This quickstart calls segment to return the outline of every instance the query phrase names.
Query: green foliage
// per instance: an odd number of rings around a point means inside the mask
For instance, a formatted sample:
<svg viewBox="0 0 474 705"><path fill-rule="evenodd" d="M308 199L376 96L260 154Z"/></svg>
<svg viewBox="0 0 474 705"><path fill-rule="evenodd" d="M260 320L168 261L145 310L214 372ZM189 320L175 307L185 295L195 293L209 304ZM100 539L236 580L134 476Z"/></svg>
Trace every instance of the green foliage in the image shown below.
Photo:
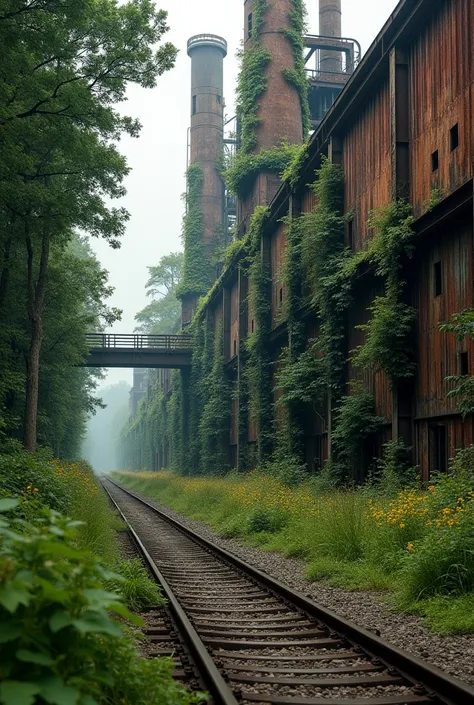
<svg viewBox="0 0 474 705"><path fill-rule="evenodd" d="M294 57L294 67L283 70L283 75L286 80L295 87L299 94L301 106L302 116L303 140L307 137L311 128L311 119L308 99L309 87L309 83L305 68L305 50L304 37L306 29L306 8L303 0L292 0L292 8L290 12L290 29L285 29L285 34L291 43Z"/></svg>
<svg viewBox="0 0 474 705"><path fill-rule="evenodd" d="M186 213L183 224L184 262L182 278L177 288L178 297L189 296L198 297L204 295L212 285L213 279L212 265L207 254L203 239L203 219L202 192L204 177L200 164L194 163L189 166L187 174Z"/></svg>
<svg viewBox="0 0 474 705"><path fill-rule="evenodd" d="M156 582L150 579L149 575L140 558L122 560L115 565L114 570L118 573L117 577L108 580L106 585L107 589L113 592L120 592L127 607L135 613L143 611L148 607L157 607L162 606L166 603L160 588Z"/></svg>
<svg viewBox="0 0 474 705"><path fill-rule="evenodd" d="M104 582L113 578L90 553L74 548L76 523L62 518L52 510L44 510L43 515L29 524L15 524L4 517L0 519L1 552L0 559L0 620L2 624L0 662L1 683L0 702L4 705L32 705L39 700L52 705L136 704L144 702L163 705L185 705L196 701L171 679L171 662L145 661L140 658L131 638L125 634L113 614L136 624L142 623L130 614L119 594L103 589ZM0 503L0 514L13 507L15 500L3 499Z"/></svg>
<svg viewBox="0 0 474 705"><path fill-rule="evenodd" d="M249 394L249 416L257 424L257 452L259 464L263 463L268 457L272 449L273 439L273 417L271 376L269 372L271 363L268 345L268 337L271 327L271 284L268 264L264 259L261 252L261 242L269 211L264 207L257 207L253 214L249 228L248 249L249 304L255 323L255 328L244 343L248 357L245 372L247 387Z"/></svg>
<svg viewBox="0 0 474 705"><path fill-rule="evenodd" d="M73 3L10 1L0 21L0 42L4 50L0 83L0 295L1 318L9 312L0 332L0 346L4 371L0 403L9 434L19 429L24 435L25 447L34 452L37 442L49 442L53 429L57 439L56 453L77 453L85 420L69 410L84 404L95 405L89 398L94 375L78 370L65 372L81 359L84 349L83 329L89 328L86 293L96 302L109 296L105 273L97 265L86 272L86 264L74 250L76 232L105 239L113 247L118 247L129 216L126 210L109 204L125 194L123 182L130 169L115 145L124 133L135 138L140 130L139 122L115 109L124 98L129 82L150 88L156 85L156 77L173 66L177 50L170 44L156 47L168 29L165 15L149 0L119 3L112 0ZM64 369L57 370L46 379L51 357L64 363ZM66 326L66 313L70 313L71 327ZM44 415L44 396L49 410ZM58 411L52 420L51 409ZM24 429L18 420L25 418ZM102 297L96 293L102 286Z"/></svg>
<svg viewBox="0 0 474 705"><path fill-rule="evenodd" d="M385 285L385 294L376 298L370 308L371 318L367 324L358 327L366 332L366 343L354 351L353 362L356 366L366 369L384 370L393 386L399 378L412 376L414 372L413 353L410 341L417 312L403 301L403 290L405 282L401 275L406 258L411 256L413 249L413 218L410 205L403 201L397 201L390 204L387 208L372 214L368 226L375 232L363 259L373 265L377 275L383 277Z"/></svg>
<svg viewBox="0 0 474 705"><path fill-rule="evenodd" d="M266 532L272 534L280 532L287 523L287 518L284 513L276 509L254 509L248 519L248 531L251 533L257 533Z"/></svg>
<svg viewBox="0 0 474 705"><path fill-rule="evenodd" d="M419 475L418 469L413 467L410 461L410 448L407 448L403 440L401 438L387 442L383 447L382 457L377 464L377 470L371 478L373 484L379 493L385 494L388 496L392 496L405 487L415 485Z"/></svg>
<svg viewBox="0 0 474 705"><path fill-rule="evenodd" d="M224 173L224 177L227 185L230 191L240 198L244 198L250 191L259 172L271 171L280 174L286 170L294 158L299 146L285 143L281 145L259 150L257 153L246 153L243 148L238 150L232 162Z"/></svg>
<svg viewBox="0 0 474 705"><path fill-rule="evenodd" d="M289 163L287 168L282 172L282 179L288 182L293 191L300 183L303 169L309 152L307 142L306 144L301 145L298 150L295 150L293 157Z"/></svg>
<svg viewBox="0 0 474 705"><path fill-rule="evenodd" d="M176 295L179 284L181 280L184 263L184 255L181 251L163 256L157 266L149 267L149 279L145 286L147 296L152 299L151 303L136 314L135 319L139 324L137 330L144 333L159 334L177 333L181 326L181 305Z"/></svg>
<svg viewBox="0 0 474 705"><path fill-rule="evenodd" d="M113 292L107 281L108 274L101 266L84 239L74 238L62 249L54 250L50 258L49 273L45 296L45 308L43 316L43 343L40 359L38 435L41 444L52 447L56 455L67 457L77 457L82 443L87 418L100 404L96 391L102 372L78 367L86 350L85 335L91 328L100 329L103 324L114 321L119 315L118 310L107 307L107 300ZM25 264L22 248L14 248L17 257L9 265L9 284L4 297L0 330L0 352L2 372L0 376L0 417L4 419L5 431L10 435L22 436L26 385L29 326L24 313L27 303L24 273Z"/></svg>
<svg viewBox="0 0 474 705"><path fill-rule="evenodd" d="M371 436L376 433L385 422L384 418L376 415L375 402L371 394L359 385L353 385L351 394L343 398L336 412L335 426L332 436L336 467L341 477L351 476L355 478L361 475L364 442Z"/></svg>
<svg viewBox="0 0 474 705"><path fill-rule="evenodd" d="M412 359L413 352L409 343L416 317L416 311L411 307L401 302L398 298L391 293L384 296L376 297L369 309L371 316L369 323L357 326L366 333L366 342L355 350L352 359L355 366L376 371L385 370L392 384L400 378L413 376L415 365Z"/></svg>
<svg viewBox="0 0 474 705"><path fill-rule="evenodd" d="M230 384L226 377L224 365L224 338L223 325L221 321L214 337L214 347L212 357L212 367L208 376L204 380L204 389L205 401L199 426L199 436L201 452L201 473L206 474L221 474L227 469L227 445L229 434L231 395Z"/></svg>
<svg viewBox="0 0 474 705"><path fill-rule="evenodd" d="M256 128L261 122L258 116L259 106L259 99L267 89L267 79L264 71L271 60L271 52L262 47L259 41L259 35L268 6L267 0L255 0L252 7L253 21L253 32L251 45L244 51L239 52L241 64L237 87L237 113L240 123L240 148L243 154L250 154L257 146Z"/></svg>
<svg viewBox="0 0 474 705"><path fill-rule="evenodd" d="M464 418L474 412L474 377L467 375L460 376L450 376L446 378L447 382L454 386L448 393L448 397L453 397L459 400L458 408ZM463 344L466 339L474 340L474 310L467 309L459 313L454 314L449 322L440 324L439 327L440 331L447 333L454 334L458 342Z"/></svg>

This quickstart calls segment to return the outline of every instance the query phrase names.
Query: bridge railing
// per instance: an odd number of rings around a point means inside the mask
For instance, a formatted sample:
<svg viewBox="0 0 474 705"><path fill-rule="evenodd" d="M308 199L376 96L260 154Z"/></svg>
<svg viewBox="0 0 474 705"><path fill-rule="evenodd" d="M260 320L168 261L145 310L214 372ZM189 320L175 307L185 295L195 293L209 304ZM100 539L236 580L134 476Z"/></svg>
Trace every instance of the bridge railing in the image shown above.
<svg viewBox="0 0 474 705"><path fill-rule="evenodd" d="M138 350L143 349L150 350L150 349L170 352L188 350L192 349L192 337L188 335L163 335L141 334L120 334L98 333L91 333L86 336L87 340L87 344L90 349L131 349Z"/></svg>

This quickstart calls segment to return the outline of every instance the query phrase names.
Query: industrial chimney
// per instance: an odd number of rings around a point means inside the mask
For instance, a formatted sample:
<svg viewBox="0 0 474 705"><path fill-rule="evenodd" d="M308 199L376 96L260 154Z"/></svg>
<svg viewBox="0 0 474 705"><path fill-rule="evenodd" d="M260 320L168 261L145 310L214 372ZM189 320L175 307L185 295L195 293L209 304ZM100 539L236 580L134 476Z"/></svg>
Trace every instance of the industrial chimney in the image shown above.
<svg viewBox="0 0 474 705"><path fill-rule="evenodd" d="M212 262L218 234L223 225L224 185L217 168L222 155L223 145L223 121L224 109L223 86L223 61L227 53L227 42L221 37L210 34L200 34L189 39L187 47L188 54L191 59L191 118L190 141L190 164L199 164L203 175L202 198L201 202L203 219L202 236L208 267L213 268ZM205 292L188 293L182 297L183 317L183 325L188 324L191 320L198 298Z"/></svg>
<svg viewBox="0 0 474 705"><path fill-rule="evenodd" d="M341 38L342 24L341 19L342 15L341 6L341 0L319 0L319 34L324 37L333 38ZM342 69L341 52L325 51L321 51L320 56L320 68L321 72L334 73L340 73Z"/></svg>

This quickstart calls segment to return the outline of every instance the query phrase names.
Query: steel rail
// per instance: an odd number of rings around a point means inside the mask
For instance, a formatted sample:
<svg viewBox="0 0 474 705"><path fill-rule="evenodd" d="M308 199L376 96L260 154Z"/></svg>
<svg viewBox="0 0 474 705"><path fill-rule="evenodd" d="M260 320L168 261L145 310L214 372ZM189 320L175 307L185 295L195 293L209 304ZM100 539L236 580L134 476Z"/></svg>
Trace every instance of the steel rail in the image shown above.
<svg viewBox="0 0 474 705"><path fill-rule="evenodd" d="M248 563L187 527L124 486L107 476L107 480L124 492L154 512L162 519L205 549L244 574L259 582L281 599L292 604L317 620L326 624L330 629L343 637L355 647L361 647L371 657L379 660L389 669L395 668L404 678L421 692L426 692L435 702L438 697L445 705L474 705L474 688L442 671L436 667L385 641L375 634L338 615L299 592L294 590Z"/></svg>
<svg viewBox="0 0 474 705"><path fill-rule="evenodd" d="M197 666L206 688L212 694L215 705L239 705L232 692L220 673L202 641L179 603L167 581L150 555L137 534L126 518L117 503L111 495L103 481L101 481L102 486L121 517L154 578L160 584L169 604L169 608L174 618L187 647ZM114 484L110 478L106 478Z"/></svg>

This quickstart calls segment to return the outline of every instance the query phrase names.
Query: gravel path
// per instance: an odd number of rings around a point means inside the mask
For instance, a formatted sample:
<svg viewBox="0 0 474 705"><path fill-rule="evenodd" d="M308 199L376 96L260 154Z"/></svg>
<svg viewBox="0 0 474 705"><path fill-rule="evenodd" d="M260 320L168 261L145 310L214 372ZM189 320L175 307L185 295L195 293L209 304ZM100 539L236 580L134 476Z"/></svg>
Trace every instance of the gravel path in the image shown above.
<svg viewBox="0 0 474 705"><path fill-rule="evenodd" d="M220 537L201 521L191 519L147 497L143 497L150 503L203 536L281 581L307 595L322 605L351 620L361 626L378 633L382 638L399 647L430 662L439 668L474 685L474 636L449 636L435 634L424 626L419 618L413 615L399 614L392 611L385 601L383 593L362 591L352 592L329 586L321 582L311 583L304 578L305 566L304 561L293 558L287 558L276 552L269 552L247 545L238 539Z"/></svg>

